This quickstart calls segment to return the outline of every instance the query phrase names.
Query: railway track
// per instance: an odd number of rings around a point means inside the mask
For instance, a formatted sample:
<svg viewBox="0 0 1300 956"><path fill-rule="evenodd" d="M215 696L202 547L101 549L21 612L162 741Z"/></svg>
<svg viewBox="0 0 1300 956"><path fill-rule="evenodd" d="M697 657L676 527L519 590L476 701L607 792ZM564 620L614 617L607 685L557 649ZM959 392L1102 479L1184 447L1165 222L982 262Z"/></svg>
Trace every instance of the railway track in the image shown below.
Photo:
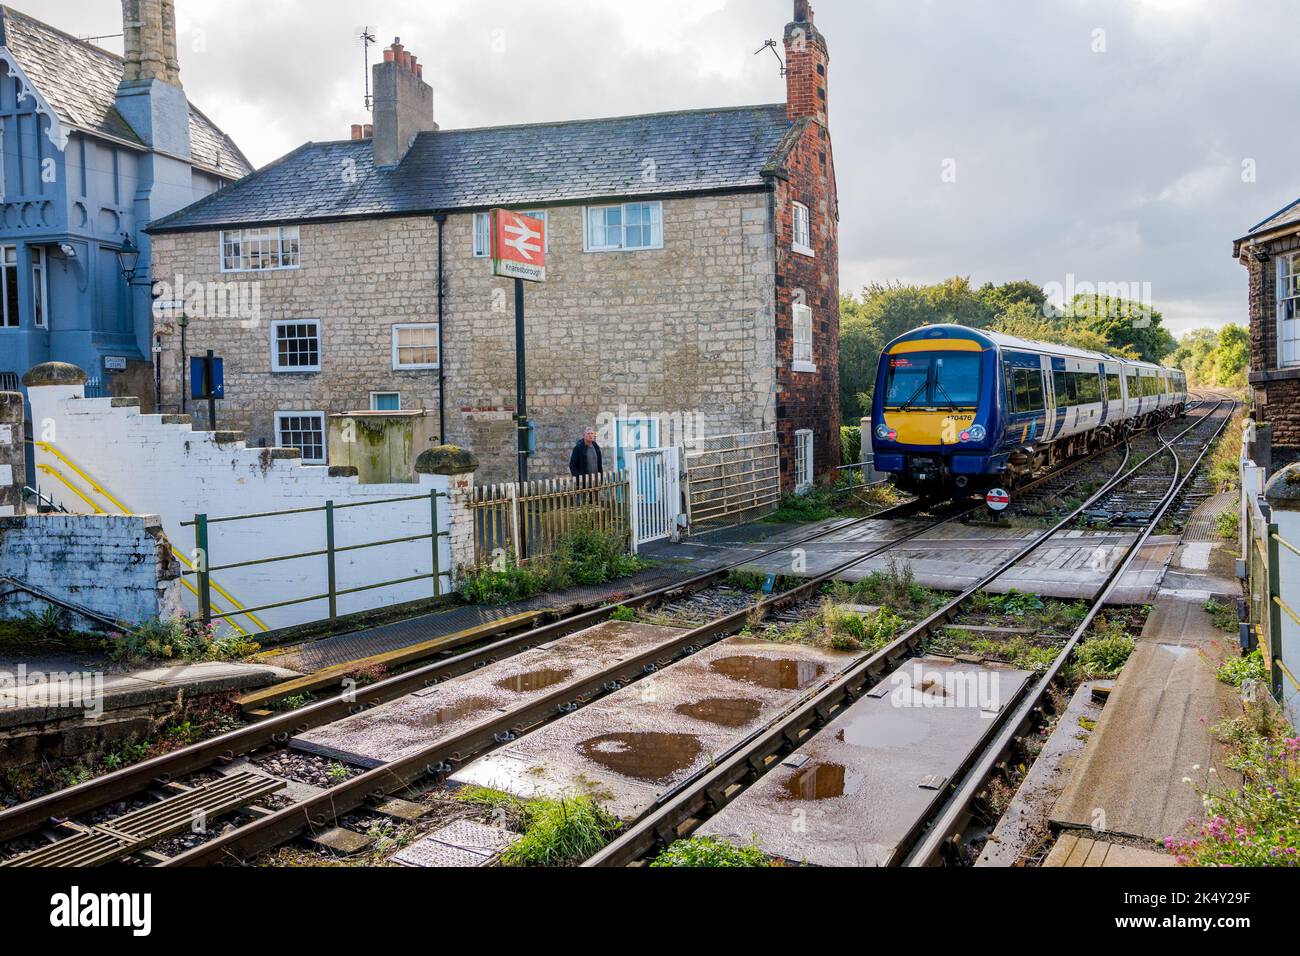
<svg viewBox="0 0 1300 956"><path fill-rule="evenodd" d="M1160 471L1167 479L1163 501L1089 603L1089 610L1044 675L1018 695L987 727L952 777L939 788L887 862L894 865L935 865L962 860L962 848L971 835L977 801L997 769L1009 759L1016 746L1044 717L1048 692L1118 583L1199 464L1209 446L1229 422L1236 403L1216 402L1201 419L1169 439L1157 430L1162 446L1131 468L1122 467L1113 479L1090 499L974 585L885 648L858 661L720 757L704 772L686 783L588 862L586 866L624 866L644 863L675 840L695 833L709 820L731 806L778 766L801 766L799 752L858 703L876 691L943 628L953 623L976 595L1060 533L1071 528L1088 508L1142 478L1149 469ZM985 720L985 713L975 710L970 720ZM849 725L839 724L841 738Z"/></svg>
<svg viewBox="0 0 1300 956"><path fill-rule="evenodd" d="M0 813L0 843L42 833L53 842L7 860L6 865L58 865L60 860L88 866L128 859L153 865L178 866L241 862L308 831L319 831L353 810L384 806L388 796L426 778L440 779L469 759L515 740L521 733L556 719L721 640L760 617L797 616L827 583L862 563L944 525L973 515L982 505L966 501L933 506L914 501L865 517L841 522L738 563L599 610L581 612L530 632L507 636L453 657L377 683L352 696L342 695L87 782ZM761 603L723 611L670 643L603 669L577 683L565 684L508 713L495 714L464 732L436 742L411 755L357 775L321 793L275 810L261 804L269 793L250 780L234 788L211 779L213 769L231 764L240 758L286 746L291 737L343 719L607 621L618 607L640 610L669 605L716 588L736 568L884 518L920 520L918 526L903 529L862 554ZM246 822L178 855L164 858L151 850L155 843L194 824L238 812ZM97 823L75 820L126 800L144 801L145 826L132 814ZM1045 476L1023 489L1022 494L1046 493L1057 474ZM1064 472L1085 467L1105 452L1065 467Z"/></svg>

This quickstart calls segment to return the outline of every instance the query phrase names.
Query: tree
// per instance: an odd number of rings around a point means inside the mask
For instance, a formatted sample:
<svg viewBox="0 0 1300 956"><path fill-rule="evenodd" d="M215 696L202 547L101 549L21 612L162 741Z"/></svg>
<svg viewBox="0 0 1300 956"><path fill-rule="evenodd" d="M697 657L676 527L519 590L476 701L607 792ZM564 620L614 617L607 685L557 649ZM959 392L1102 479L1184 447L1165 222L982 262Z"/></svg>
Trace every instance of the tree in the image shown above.
<svg viewBox="0 0 1300 956"><path fill-rule="evenodd" d="M1186 372L1190 383L1194 385L1242 389L1246 387L1250 360L1250 340L1248 330L1240 325L1230 324L1218 330L1204 328L1191 331L1179 340L1177 349L1169 359L1169 364Z"/></svg>
<svg viewBox="0 0 1300 956"><path fill-rule="evenodd" d="M1131 347L1143 361L1159 363L1176 350L1178 343L1163 325L1163 316L1154 308L1122 298L1094 295L1078 295L1057 320L1064 325L1073 325L1099 333L1114 348Z"/></svg>

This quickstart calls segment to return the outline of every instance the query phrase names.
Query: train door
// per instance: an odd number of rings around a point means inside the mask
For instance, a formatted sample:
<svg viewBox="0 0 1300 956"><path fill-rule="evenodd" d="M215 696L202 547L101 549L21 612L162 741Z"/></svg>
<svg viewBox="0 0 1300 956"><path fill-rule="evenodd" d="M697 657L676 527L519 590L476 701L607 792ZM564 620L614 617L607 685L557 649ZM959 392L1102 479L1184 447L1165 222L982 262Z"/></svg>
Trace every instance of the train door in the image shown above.
<svg viewBox="0 0 1300 956"><path fill-rule="evenodd" d="M1060 432L1063 423L1058 416L1058 400L1055 392L1052 359L1044 355L1041 359L1040 373L1043 379L1043 386L1046 399L1046 408L1044 422L1043 435L1045 440L1054 440Z"/></svg>

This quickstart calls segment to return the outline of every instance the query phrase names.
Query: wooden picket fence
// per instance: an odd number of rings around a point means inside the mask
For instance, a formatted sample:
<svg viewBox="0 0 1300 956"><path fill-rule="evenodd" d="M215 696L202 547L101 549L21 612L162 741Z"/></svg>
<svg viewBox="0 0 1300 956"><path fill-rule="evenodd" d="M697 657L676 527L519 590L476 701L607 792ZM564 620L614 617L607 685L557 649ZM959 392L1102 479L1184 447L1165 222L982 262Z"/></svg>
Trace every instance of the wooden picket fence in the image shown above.
<svg viewBox="0 0 1300 956"><path fill-rule="evenodd" d="M475 567L487 567L503 554L512 556L518 564L550 557L562 536L580 527L615 533L630 540L629 493L628 472L622 471L593 477L536 480L523 484L501 484L476 488L470 505L474 521Z"/></svg>

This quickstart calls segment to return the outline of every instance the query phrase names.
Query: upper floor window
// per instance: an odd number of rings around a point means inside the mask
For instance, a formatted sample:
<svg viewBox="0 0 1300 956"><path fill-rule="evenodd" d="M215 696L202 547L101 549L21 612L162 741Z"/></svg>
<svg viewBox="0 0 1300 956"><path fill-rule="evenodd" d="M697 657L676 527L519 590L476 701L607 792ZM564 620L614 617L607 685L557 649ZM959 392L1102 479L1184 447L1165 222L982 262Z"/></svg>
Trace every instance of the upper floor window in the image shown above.
<svg viewBox="0 0 1300 956"><path fill-rule="evenodd" d="M809 256L815 255L811 245L810 213L807 206L796 202L793 206L793 243L792 247L794 251Z"/></svg>
<svg viewBox="0 0 1300 956"><path fill-rule="evenodd" d="M647 249L662 249L663 243L662 202L654 201L595 207L588 207L586 211L585 248L587 252L621 251Z"/></svg>
<svg viewBox="0 0 1300 956"><path fill-rule="evenodd" d="M1277 260L1278 280L1277 294L1278 322L1278 366L1300 365L1300 253L1280 255Z"/></svg>
<svg viewBox="0 0 1300 956"><path fill-rule="evenodd" d="M272 322L272 372L319 372L321 368L320 322L316 320L292 320Z"/></svg>
<svg viewBox="0 0 1300 956"><path fill-rule="evenodd" d="M491 254L491 214L487 212L480 212L473 215L473 254L475 258L489 258ZM544 210L519 211L520 215L538 219L548 224L548 213ZM549 227L546 231L546 251L549 251Z"/></svg>
<svg viewBox="0 0 1300 956"><path fill-rule="evenodd" d="M794 335L793 370L797 372L815 372L813 344L813 312L809 306L797 304L793 306L793 329Z"/></svg>
<svg viewBox="0 0 1300 956"><path fill-rule="evenodd" d="M19 327L21 323L19 301L18 272L18 251L16 246L2 246L0 250L0 300L3 304L3 313L0 317L0 326L14 328Z"/></svg>
<svg viewBox="0 0 1300 956"><path fill-rule="evenodd" d="M437 369L439 365L438 325L434 323L427 324L403 324L393 326L392 364L393 370L408 370Z"/></svg>
<svg viewBox="0 0 1300 956"><path fill-rule="evenodd" d="M299 268L300 229L296 226L286 226L226 231L220 232L222 272L262 271Z"/></svg>

